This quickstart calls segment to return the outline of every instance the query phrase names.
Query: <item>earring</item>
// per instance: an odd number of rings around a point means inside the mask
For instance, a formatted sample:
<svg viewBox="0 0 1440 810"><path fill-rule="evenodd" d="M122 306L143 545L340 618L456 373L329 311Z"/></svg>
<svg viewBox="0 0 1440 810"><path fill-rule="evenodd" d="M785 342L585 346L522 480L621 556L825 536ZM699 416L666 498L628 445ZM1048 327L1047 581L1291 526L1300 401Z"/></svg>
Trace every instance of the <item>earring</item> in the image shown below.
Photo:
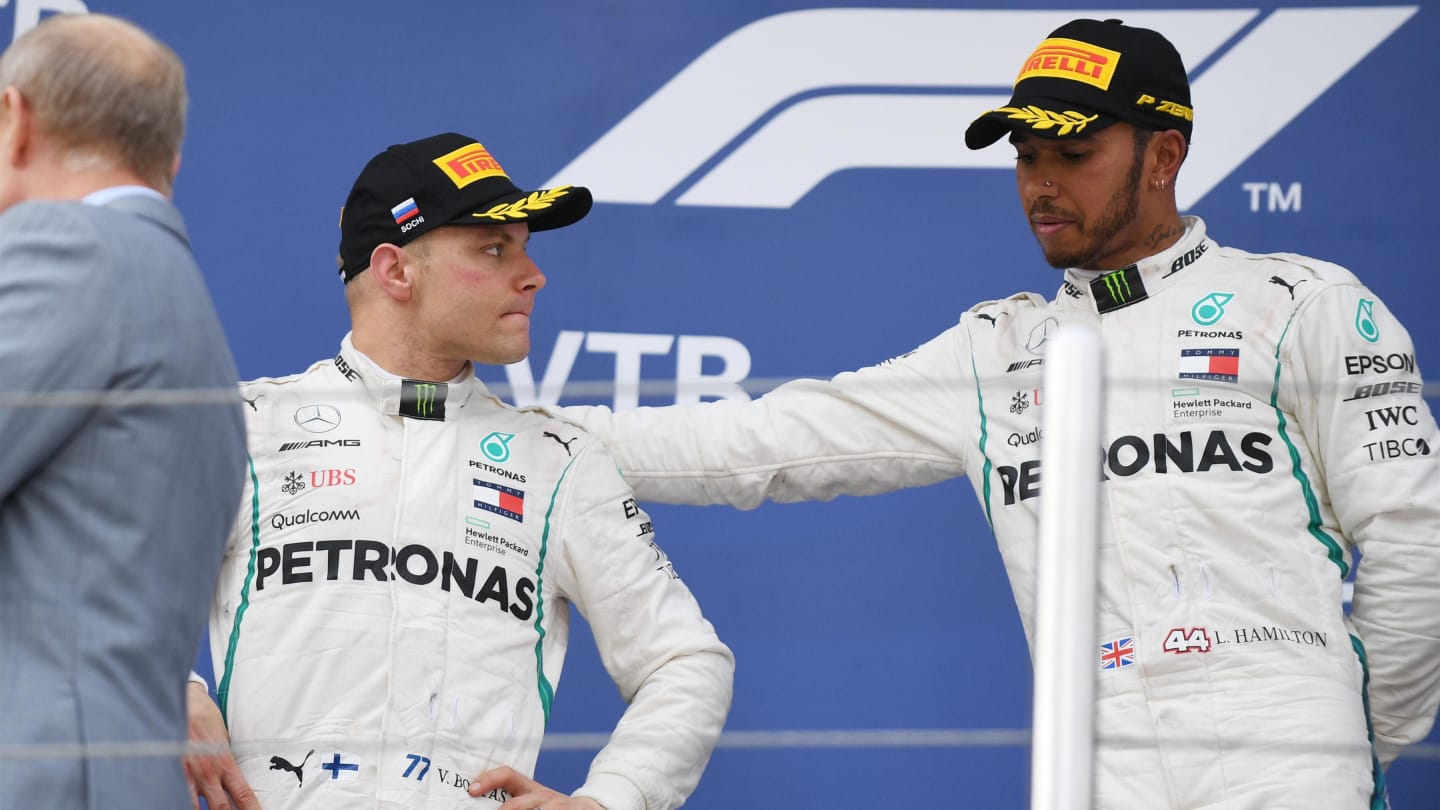
<svg viewBox="0 0 1440 810"><path fill-rule="evenodd" d="M1161 178L1156 178L1152 183L1153 188L1158 191L1162 191L1165 189L1166 183L1165 179Z"/></svg>
<svg viewBox="0 0 1440 810"><path fill-rule="evenodd" d="M1053 181L1047 179L1047 180L1044 181L1043 185L1047 188L1049 188L1053 186Z"/></svg>

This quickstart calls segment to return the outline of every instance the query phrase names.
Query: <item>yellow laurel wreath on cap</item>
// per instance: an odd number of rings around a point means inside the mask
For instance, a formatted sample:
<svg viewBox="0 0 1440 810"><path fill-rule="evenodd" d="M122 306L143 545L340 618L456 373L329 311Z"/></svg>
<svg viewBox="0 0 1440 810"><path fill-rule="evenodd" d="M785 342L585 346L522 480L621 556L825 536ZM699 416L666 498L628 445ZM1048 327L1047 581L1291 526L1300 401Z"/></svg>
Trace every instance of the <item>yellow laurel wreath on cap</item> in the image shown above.
<svg viewBox="0 0 1440 810"><path fill-rule="evenodd" d="M571 186L567 185L543 191L532 192L526 197L511 203L498 205L482 213L472 213L472 217L483 217L498 220L527 218L531 212L548 208L557 200L567 194Z"/></svg>
<svg viewBox="0 0 1440 810"><path fill-rule="evenodd" d="M1098 115L1087 116L1073 110L1059 113L1049 111L1031 105L1023 108L1009 107L998 108L995 112L1005 112L1008 118L1021 121L1036 130L1047 130L1058 127L1057 136L1064 136L1081 132L1088 123L1097 119Z"/></svg>

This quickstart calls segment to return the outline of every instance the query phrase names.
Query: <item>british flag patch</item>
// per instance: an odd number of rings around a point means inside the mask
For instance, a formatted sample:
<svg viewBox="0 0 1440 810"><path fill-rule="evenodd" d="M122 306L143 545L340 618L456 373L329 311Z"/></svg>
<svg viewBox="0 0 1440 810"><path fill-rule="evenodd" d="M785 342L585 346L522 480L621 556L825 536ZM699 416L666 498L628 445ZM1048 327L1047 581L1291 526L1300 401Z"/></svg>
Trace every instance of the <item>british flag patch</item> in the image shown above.
<svg viewBox="0 0 1440 810"><path fill-rule="evenodd" d="M1100 669L1107 670L1121 668L1134 664L1134 658L1135 650L1132 638L1127 637L1110 642L1100 644Z"/></svg>

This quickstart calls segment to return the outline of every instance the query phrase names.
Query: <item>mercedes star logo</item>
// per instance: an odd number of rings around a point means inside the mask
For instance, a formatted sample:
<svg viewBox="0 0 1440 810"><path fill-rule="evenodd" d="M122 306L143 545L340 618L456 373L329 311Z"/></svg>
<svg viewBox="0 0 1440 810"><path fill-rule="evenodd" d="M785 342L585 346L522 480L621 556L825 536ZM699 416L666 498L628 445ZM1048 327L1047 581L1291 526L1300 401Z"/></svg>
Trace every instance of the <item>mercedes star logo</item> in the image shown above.
<svg viewBox="0 0 1440 810"><path fill-rule="evenodd" d="M1043 348L1051 333L1060 326L1054 317L1048 317L1035 327L1030 334L1025 348L1033 354L1040 355L1044 354Z"/></svg>
<svg viewBox="0 0 1440 810"><path fill-rule="evenodd" d="M341 414L335 407L327 405L308 405L297 409L294 419L298 426L312 433L324 433L335 429L341 423Z"/></svg>

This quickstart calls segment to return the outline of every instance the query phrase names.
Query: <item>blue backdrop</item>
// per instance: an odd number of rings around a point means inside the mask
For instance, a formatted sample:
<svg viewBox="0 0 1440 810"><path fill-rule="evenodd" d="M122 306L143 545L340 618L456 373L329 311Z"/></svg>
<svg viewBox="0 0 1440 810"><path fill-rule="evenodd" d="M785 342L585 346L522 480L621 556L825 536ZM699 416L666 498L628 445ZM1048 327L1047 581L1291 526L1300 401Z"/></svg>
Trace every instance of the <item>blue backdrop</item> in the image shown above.
<svg viewBox="0 0 1440 810"><path fill-rule="evenodd" d="M525 365L481 371L523 401L674 402L648 390L689 379L722 396L746 381L833 374L900 354L949 326L971 303L1027 288L1050 294L1059 286L1024 225L1005 147L970 154L960 143L966 122L1005 96L1022 57L1051 29L1071 16L1118 17L1165 31L1179 46L1195 81L1195 150L1180 176L1180 200L1223 245L1307 253L1351 267L1409 324L1423 368L1440 368L1440 319L1436 319L1436 86L1440 84L1440 9L1432 5L1211 3L1201 11L1172 0L1096 8L1061 0L1007 3L834 3L822 9L780 0L460 2L187 2L183 0L0 0L0 23L21 30L52 9L119 13L172 43L190 68L191 125L176 193L244 377L292 373L333 353L348 324L335 268L338 210L359 166L386 145L452 129L479 137L522 186L561 181L592 186L599 204L581 226L534 239L531 250L551 280L534 319L534 353ZM719 508L653 508L661 541L739 659L731 730L1024 729L1030 721L1030 663L997 550L965 481L885 496L737 512ZM720 748L690 806L700 808L1025 807L1028 796L1028 749L1010 746ZM556 703L552 731L608 731L622 706L581 629ZM1403 758L1390 772L1397 807L1437 807L1440 770L1433 737L1429 757ZM546 752L538 776L562 790L579 783L590 752Z"/></svg>

